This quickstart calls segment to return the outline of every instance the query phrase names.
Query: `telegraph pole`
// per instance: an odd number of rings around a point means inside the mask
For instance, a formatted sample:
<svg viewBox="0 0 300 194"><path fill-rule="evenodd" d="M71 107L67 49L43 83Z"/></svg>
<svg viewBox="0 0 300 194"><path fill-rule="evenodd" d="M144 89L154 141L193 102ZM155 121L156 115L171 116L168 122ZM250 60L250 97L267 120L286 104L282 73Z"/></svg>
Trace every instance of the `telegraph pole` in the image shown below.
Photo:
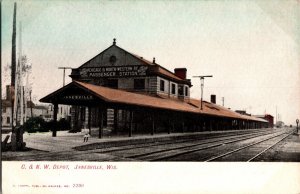
<svg viewBox="0 0 300 194"><path fill-rule="evenodd" d="M296 119L297 128L297 132L298 134L298 129L299 119Z"/></svg>
<svg viewBox="0 0 300 194"><path fill-rule="evenodd" d="M203 94L204 82L204 78L209 77L214 77L211 75L207 75L203 76L194 76L192 77L196 77L200 78L201 88L201 110L203 110Z"/></svg>
<svg viewBox="0 0 300 194"><path fill-rule="evenodd" d="M63 86L65 86L65 70L68 69L73 69L70 67L58 67L58 69L63 69Z"/></svg>
<svg viewBox="0 0 300 194"><path fill-rule="evenodd" d="M11 65L11 83L10 90L11 96L10 94L11 100L11 123L12 133L11 137L12 151L16 151L17 149L17 134L15 130L14 121L14 112L15 102L17 94L16 95L15 90L16 68L16 12L17 6L16 1L14 4L13 21L12 43L12 51L11 60L12 58Z"/></svg>
<svg viewBox="0 0 300 194"><path fill-rule="evenodd" d="M63 86L65 86L65 70L68 69L73 69L70 67L58 67L58 69L63 69ZM64 118L66 114L66 107L68 112L69 111L68 107L63 106L64 112Z"/></svg>

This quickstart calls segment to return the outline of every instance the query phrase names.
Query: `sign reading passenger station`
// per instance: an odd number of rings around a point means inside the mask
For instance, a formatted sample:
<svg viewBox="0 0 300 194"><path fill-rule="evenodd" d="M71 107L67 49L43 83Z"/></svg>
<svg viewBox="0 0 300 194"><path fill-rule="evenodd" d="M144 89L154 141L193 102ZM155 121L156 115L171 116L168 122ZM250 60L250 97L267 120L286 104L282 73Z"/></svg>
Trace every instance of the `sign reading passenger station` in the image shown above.
<svg viewBox="0 0 300 194"><path fill-rule="evenodd" d="M80 69L80 73L81 77L127 77L142 76L146 76L146 72L148 68L147 66L141 66L136 65L134 66L127 66L101 67L88 67Z"/></svg>

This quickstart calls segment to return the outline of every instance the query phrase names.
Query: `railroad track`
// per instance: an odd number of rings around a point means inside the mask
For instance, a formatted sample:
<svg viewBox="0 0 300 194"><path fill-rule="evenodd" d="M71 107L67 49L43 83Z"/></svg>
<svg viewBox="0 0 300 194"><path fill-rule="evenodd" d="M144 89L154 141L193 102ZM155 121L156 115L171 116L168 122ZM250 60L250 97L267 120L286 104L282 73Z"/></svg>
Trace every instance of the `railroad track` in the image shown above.
<svg viewBox="0 0 300 194"><path fill-rule="evenodd" d="M226 137L217 137L210 139L201 141L193 139L194 142L190 142L190 140L182 141L178 143L182 144L176 145L177 142L172 142L156 144L148 144L140 146L125 146L121 148L111 148L107 150L97 151L95 152L102 153L109 153L118 156L137 160L156 161L168 160L183 155L189 154L203 150L209 149L246 140L268 135L274 135L275 132L258 132L256 133L251 133L247 134L237 135ZM277 132L276 134L281 134L281 132Z"/></svg>
<svg viewBox="0 0 300 194"><path fill-rule="evenodd" d="M161 142L143 143L117 146L115 146L107 148L97 148L95 152L102 153L107 153L119 151L124 151L133 149L158 146L174 144L179 143L190 143L200 141L210 140L214 139L225 138L230 138L247 135L264 134L269 134L274 132L258 131L254 131L256 132L250 131L252 132L246 131L244 132L243 132L235 134L227 134L215 136L205 137L193 138L189 138L174 140L169 140Z"/></svg>
<svg viewBox="0 0 300 194"><path fill-rule="evenodd" d="M295 130L287 134L285 133L281 134L265 139L250 144L233 150L222 154L211 158L205 161L205 162L214 161L224 161L224 157L226 162L227 161L226 157L230 157L228 156L235 158L234 154L237 155L237 154L239 155L241 151L243 151L247 149L252 148L255 146L260 145L264 143L265 144L267 143L267 145L268 146L264 146L265 148L259 150L262 150L258 152L258 153L251 157L246 159L245 161L249 162L252 161L270 149L289 136L295 132ZM269 142L268 144L267 142Z"/></svg>
<svg viewBox="0 0 300 194"><path fill-rule="evenodd" d="M125 145L108 148L97 149L82 151L64 151L53 153L43 153L32 156L23 157L24 160L32 161L39 160L54 160L58 158L61 160L74 160L74 158L81 159L85 159L89 161L99 161L105 158L119 161L199 161L252 161L270 149L294 132L284 131L271 130L273 131L259 131L242 133L226 134L219 134L215 136L209 136L207 140L206 137L172 140L161 142L155 142L131 145ZM252 149L250 156L243 155L244 159L235 159L245 150L255 148L255 154ZM99 154L103 154L103 156L97 155ZM76 154L76 158L72 156ZM263 144L263 146L258 146Z"/></svg>

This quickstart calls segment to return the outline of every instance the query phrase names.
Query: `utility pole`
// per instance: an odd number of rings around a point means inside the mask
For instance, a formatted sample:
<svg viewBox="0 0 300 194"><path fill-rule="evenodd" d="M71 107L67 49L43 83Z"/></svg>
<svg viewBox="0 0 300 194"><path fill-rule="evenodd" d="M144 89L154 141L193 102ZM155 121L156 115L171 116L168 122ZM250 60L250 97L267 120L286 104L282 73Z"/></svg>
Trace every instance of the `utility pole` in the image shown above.
<svg viewBox="0 0 300 194"><path fill-rule="evenodd" d="M65 70L68 69L73 69L70 67L58 67L58 69L63 69L63 86L65 86Z"/></svg>
<svg viewBox="0 0 300 194"><path fill-rule="evenodd" d="M222 105L224 108L224 97L222 97Z"/></svg>
<svg viewBox="0 0 300 194"><path fill-rule="evenodd" d="M297 132L298 134L298 129L299 119L296 119L297 128Z"/></svg>
<svg viewBox="0 0 300 194"><path fill-rule="evenodd" d="M65 86L65 70L68 69L73 69L70 67L58 67L58 69L63 69L63 86ZM66 108L67 110L68 111L69 111L68 107L64 106L63 105L64 112L64 116L63 117L67 116L66 115Z"/></svg>
<svg viewBox="0 0 300 194"><path fill-rule="evenodd" d="M206 75L204 76L192 76L195 77L200 78L201 88L201 110L203 110L203 94L204 82L204 78L209 77L214 77L211 75Z"/></svg>
<svg viewBox="0 0 300 194"><path fill-rule="evenodd" d="M15 135L14 127L14 109L15 91L14 93L15 87L15 82L16 64L16 13L17 5L15 1L14 6L13 21L13 25L12 42L12 52L11 73L11 83L10 90L11 96L10 94L11 100L11 121L12 133L14 133L13 135Z"/></svg>
<svg viewBox="0 0 300 194"><path fill-rule="evenodd" d="M278 119L277 114L277 105L276 108L276 123L275 121L276 125L277 126Z"/></svg>
<svg viewBox="0 0 300 194"><path fill-rule="evenodd" d="M32 104L32 100L31 96L32 94L32 90L29 91L30 103L30 108L31 118L33 118L33 112L32 107L33 109Z"/></svg>
<svg viewBox="0 0 300 194"><path fill-rule="evenodd" d="M17 6L16 1L14 4L13 21L12 43L12 51L11 60L12 58L11 67L11 83L10 90L11 96L10 94L11 100L11 124L12 132L11 139L12 151L16 151L17 149L17 131L16 133L14 122L16 121L14 120L15 100L17 95L15 92L16 66L16 12Z"/></svg>

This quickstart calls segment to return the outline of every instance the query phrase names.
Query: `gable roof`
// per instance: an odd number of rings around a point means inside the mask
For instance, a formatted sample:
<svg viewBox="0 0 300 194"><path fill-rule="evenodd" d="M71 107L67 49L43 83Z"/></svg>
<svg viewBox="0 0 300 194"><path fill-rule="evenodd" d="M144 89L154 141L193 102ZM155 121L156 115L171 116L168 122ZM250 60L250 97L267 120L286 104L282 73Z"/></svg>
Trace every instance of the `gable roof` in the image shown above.
<svg viewBox="0 0 300 194"><path fill-rule="evenodd" d="M158 69L156 73L160 74L168 78L175 79L177 81L186 81L177 76L172 72L167 69L156 63L153 63L143 57L140 56L136 54L129 52L122 48L118 46L113 44L114 45L112 45L95 56L77 68L78 69L82 68L83 66L87 64L91 61L97 57L102 54L109 49L113 47L115 47L121 50L130 55L139 61L144 65L154 66L158 66Z"/></svg>
<svg viewBox="0 0 300 194"><path fill-rule="evenodd" d="M211 115L212 116L240 119L256 121L265 122L264 120L258 118L242 115L239 114L224 107L204 101L203 102L203 110L199 109L200 100L190 99L190 102L186 102L179 100L175 100L160 98L152 96L119 90L91 84L81 82L77 81L74 81L69 84L58 90L48 95L40 100L42 102L51 102L51 99L60 94L69 87L77 86L82 89L91 94L97 98L102 100L108 103L117 104L121 104L131 106L136 106L150 108L161 109L181 112L185 112L197 114Z"/></svg>

